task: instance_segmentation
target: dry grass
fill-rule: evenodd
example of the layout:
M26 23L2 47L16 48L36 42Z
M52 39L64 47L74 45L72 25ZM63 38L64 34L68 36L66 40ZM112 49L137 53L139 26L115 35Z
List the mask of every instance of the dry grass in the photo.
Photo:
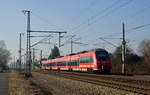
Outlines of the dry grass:
M35 87L31 86L29 80L27 80L22 77L17 73L13 71L9 74L8 82L9 90L9 95L35 95L33 91L35 90L33 90L34 88Z
M102 86L100 86L88 83L77 81L73 80L60 77L52 75L37 73L36 72L32 73L33 75L33 79L35 80L39 83L44 84L45 88L47 88L51 89L52 92L55 92L55 95L60 95L60 94L56 94L56 92L61 94L62 95L139 95L137 94L125 91L115 89Z

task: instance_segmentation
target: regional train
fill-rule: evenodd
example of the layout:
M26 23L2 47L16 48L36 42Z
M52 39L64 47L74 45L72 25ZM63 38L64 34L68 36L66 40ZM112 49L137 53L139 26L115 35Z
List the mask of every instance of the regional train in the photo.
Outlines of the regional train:
M111 71L112 65L110 59L109 54L106 50L99 48L95 49L94 49L87 51L83 51L75 54L71 54L67 56L57 58L53 59L50 59L41 61L40 66L41 69L50 70L59 70L76 71L81 71L92 72L96 71L101 72L107 72L107 73Z

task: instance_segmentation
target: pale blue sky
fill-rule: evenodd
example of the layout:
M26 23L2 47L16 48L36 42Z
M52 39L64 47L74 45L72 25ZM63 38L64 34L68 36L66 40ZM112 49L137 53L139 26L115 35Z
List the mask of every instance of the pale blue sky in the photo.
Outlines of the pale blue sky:
M19 33L25 33L26 29L26 17L21 11L25 9L31 10L31 30L52 30L65 31L69 32L63 36L74 34L76 35L75 39L80 38L79 42L88 44L87 46L83 46L74 44L73 49L74 53L79 51L99 47L104 48L110 52L113 52L115 48L99 39L99 37L115 37L119 38L122 36L118 34L120 34L122 30L122 22L124 22L126 30L131 28L136 27L141 25L150 24L150 0L0 0L0 31L1 29L0 36L0 40L4 40L8 48L11 52L13 57L18 55L18 45ZM147 26L140 29L126 33L126 38L129 43L127 43L136 53L137 47L142 40L146 39L150 39L150 26ZM44 51L44 55L48 55L53 45L46 45L42 44L35 47ZM60 48L62 55L70 53L70 44L68 44ZM53 37L51 40L52 43L58 43L58 35L53 35ZM121 40L107 40L117 45L121 44ZM23 48L26 48L25 40L26 40L24 35L23 40ZM37 39L32 39L32 43L41 39L41 38ZM62 41L63 44L67 38L66 36ZM31 34L34 35L43 35L41 34ZM37 51L37 55L40 53ZM112 35L114 36L107 36Z

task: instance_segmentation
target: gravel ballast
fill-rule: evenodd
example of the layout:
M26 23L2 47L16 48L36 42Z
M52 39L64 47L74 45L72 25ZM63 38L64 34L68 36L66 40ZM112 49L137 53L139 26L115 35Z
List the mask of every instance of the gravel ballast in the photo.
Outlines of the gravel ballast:
M32 78L37 84L46 89L52 92L53 95L140 95L138 94L133 93L126 91L120 90L106 87L92 84L84 82L73 80L53 75L43 74L35 72L31 73L33 74L33 78Z

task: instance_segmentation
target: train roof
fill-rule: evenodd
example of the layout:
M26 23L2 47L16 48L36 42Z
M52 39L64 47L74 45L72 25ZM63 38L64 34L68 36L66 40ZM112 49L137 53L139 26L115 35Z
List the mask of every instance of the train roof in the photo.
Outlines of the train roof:
M76 53L69 54L65 56L60 56L53 59L50 59L51 60L57 60L55 59L60 58L70 56L80 54L84 53L91 52L103 51L108 52L104 49L100 48L94 48L96 49L86 50L88 51L83 51ZM41 60L44 61L48 61L46 60ZM49 60L49 59L48 59L48 60Z
M97 48L93 49L85 51L81 51L79 52L66 55L66 56L77 55L75 54L80 54L88 52L92 52L93 50L93 52L100 51L107 51L104 49L100 48Z

